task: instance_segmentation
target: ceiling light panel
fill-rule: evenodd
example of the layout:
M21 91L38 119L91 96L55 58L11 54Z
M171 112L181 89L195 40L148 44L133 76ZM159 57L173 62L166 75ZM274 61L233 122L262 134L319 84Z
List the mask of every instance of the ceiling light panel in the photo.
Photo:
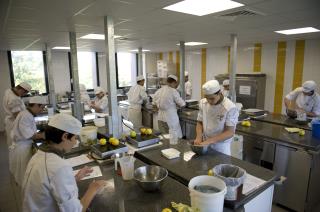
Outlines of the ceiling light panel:
M163 8L163 9L184 13L200 16L202 16L227 10L243 6L245 5L231 0L185 0L174 4Z
M309 33L315 32L319 32L320 30L312 27L303 27L305 28L301 28L291 29L286 30L274 31L277 33L288 35L298 34Z
M59 46L55 46L57 47L53 47L52 49L61 50L69 50L70 48L71 47Z
M185 46L192 46L205 45L209 43L199 42L185 42ZM177 45L179 46L181 44L178 43Z
M143 48L142 52L150 52L150 50L144 49ZM130 51L137 52L138 52L138 49L135 49L133 50Z
M105 39L105 35L103 34L88 34L79 38L84 39L90 39L103 40ZM115 40L116 38L120 38L122 36L116 35L114 35Z

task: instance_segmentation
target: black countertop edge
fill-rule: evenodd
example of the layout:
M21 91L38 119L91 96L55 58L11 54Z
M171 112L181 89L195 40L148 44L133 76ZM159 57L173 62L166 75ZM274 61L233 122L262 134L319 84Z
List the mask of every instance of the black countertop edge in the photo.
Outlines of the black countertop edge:
M267 120L263 118L259 118L251 117L252 120L257 121L264 122L268 123L275 124L288 127L297 127L305 130L312 131L312 129L310 127L301 125L295 125L287 123L281 122L282 121L277 121Z
M275 180L276 180L277 176L274 176L274 177L265 183L265 184L254 191L250 193L251 194L241 201L231 201L225 200L224 205L228 208L232 209L236 211L244 211L244 205L250 201L268 188L273 185ZM150 165L160 165L149 159L142 154L140 154L137 150L134 155L136 158ZM177 175L168 170L169 176L174 179L181 183L187 187L188 187L189 181L180 176Z
M270 137L266 135L256 134L257 133L243 131L236 128L236 133L237 133L248 136L253 137L260 137L272 143L275 143L283 146L287 146L292 148L301 149L308 151L312 151L316 152L320 151L320 146L319 144L318 148L312 148L311 146L307 146L302 144L297 143L293 143L289 141L283 140L277 139L279 140L277 140L272 137Z

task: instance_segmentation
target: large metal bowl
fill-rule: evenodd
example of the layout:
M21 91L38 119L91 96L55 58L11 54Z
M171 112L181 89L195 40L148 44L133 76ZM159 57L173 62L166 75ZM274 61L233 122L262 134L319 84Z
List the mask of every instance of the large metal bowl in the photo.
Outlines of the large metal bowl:
M134 172L134 178L140 187L144 190L148 192L159 190L164 180L168 175L168 171L166 169L159 166L149 165L145 166L144 166L137 168Z
M203 155L207 154L208 150L208 145L204 146L194 145L194 141L190 141L189 144L192 151L199 155Z

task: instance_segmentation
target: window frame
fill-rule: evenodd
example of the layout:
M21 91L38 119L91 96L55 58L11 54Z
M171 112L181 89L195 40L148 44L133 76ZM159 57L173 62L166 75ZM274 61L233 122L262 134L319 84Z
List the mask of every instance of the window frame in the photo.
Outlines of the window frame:
M43 68L45 80L45 86L46 92L40 94L43 95L48 95L49 91L48 73L47 68L46 53L45 51L41 51L43 56ZM13 51L8 50L7 52L9 67L11 86L11 87L15 87L15 79L14 75L12 59L12 55L11 52Z
M72 81L73 77L72 72L71 57L71 53L72 52L68 51L68 60L69 68L70 84L71 89L72 93L74 91L73 84L73 79ZM96 67L96 74L97 86L100 86L100 82L99 67L98 52L93 52L91 53L95 53ZM88 91L93 91L94 89L94 88L92 89L85 89ZM78 71L79 73L79 68Z
M119 84L118 68L118 62L117 53L115 53L115 59L116 75L116 83L117 89L122 89L127 88L132 86L126 86L120 87ZM138 55L136 52L135 56L136 55L136 77L138 74L138 67L139 69L138 64Z

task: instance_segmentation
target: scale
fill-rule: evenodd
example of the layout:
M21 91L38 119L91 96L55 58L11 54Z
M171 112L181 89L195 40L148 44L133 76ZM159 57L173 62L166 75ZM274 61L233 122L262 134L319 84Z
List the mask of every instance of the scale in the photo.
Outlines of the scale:
M152 134L150 135L146 135L136 134L138 135L134 138L129 137L131 136L126 137L128 138L127 141L135 147L139 148L158 143L160 140L160 138Z
M103 159L107 157L111 156L115 154L125 153L128 152L128 147L120 142L118 146L113 146L112 144L108 143L106 145L102 145L98 144L94 145L91 146L91 151L98 156Z

